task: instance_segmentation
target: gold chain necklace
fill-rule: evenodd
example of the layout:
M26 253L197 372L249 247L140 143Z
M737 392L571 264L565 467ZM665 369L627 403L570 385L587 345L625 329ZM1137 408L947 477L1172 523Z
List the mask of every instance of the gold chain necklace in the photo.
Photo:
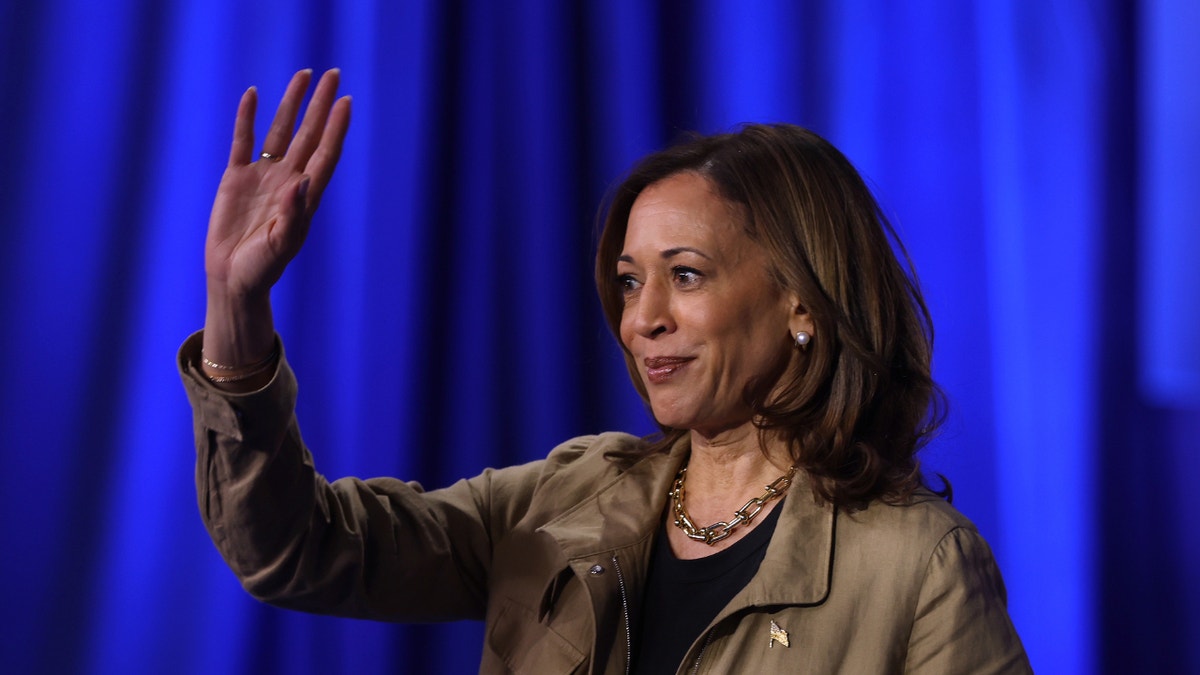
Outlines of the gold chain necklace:
M795 464L782 476L766 487L766 491L762 496L749 500L742 508L737 510L731 520L717 522L705 527L697 527L688 515L684 506L684 485L687 468L686 464L678 472L672 490L669 494L673 501L674 523L688 538L703 542L711 546L728 537L734 529L753 520L761 511L766 503L783 495L791 484L797 469Z

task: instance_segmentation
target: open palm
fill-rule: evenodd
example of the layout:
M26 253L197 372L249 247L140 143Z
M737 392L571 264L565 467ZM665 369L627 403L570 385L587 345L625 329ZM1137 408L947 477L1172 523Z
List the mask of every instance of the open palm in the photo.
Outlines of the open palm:
M236 296L265 296L303 244L312 217L337 164L350 119L350 98L335 100L340 72L331 69L321 77L298 130L292 134L302 100L311 79L311 70L297 72L288 86L265 139L261 157L254 158L254 121L258 93L253 87L243 95L238 110L230 156L215 199L206 243L205 264L210 290Z

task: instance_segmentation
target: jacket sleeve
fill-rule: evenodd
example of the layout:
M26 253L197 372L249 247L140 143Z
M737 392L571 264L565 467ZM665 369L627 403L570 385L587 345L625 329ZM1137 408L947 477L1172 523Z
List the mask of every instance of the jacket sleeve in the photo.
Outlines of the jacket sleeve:
M955 527L942 538L931 555L920 592L910 640L905 671L911 673L1031 673L1032 669L1006 608L1006 593L1002 579L989 547L977 531L969 527Z
M504 533L527 506L539 473L538 463L484 473L441 490L424 492L418 484L388 478L364 480L348 478L330 483L315 470L311 454L302 441L294 410L297 389L294 375L283 358L272 381L261 390L239 396L212 388L197 367L202 334L196 333L180 349L178 367L194 413L197 494L202 518L216 547L250 594L278 606L323 614L398 621L431 621L484 618L493 540Z

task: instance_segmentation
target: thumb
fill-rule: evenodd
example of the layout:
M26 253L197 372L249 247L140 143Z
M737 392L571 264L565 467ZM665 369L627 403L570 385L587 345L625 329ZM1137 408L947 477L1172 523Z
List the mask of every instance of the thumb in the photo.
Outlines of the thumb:
M310 179L306 174L295 185L293 194L289 201L285 196L281 209L279 224L278 242L281 252L288 260L297 253L302 245L307 233L310 218L306 208Z
M297 211L306 216L308 215L308 193L311 181L311 177L305 174L297 185L295 196Z

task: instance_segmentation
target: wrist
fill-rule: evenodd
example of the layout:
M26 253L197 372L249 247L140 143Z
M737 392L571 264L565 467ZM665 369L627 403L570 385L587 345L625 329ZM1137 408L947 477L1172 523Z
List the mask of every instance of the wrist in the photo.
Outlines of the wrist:
M233 369L241 369L261 362L277 349L269 293L258 294L232 293L210 283L209 288L202 350L205 357L214 363L223 365Z
M269 379L269 375L275 371L281 352L281 348L276 338L272 351L265 357L256 362L242 365L229 365L216 362L209 358L202 348L201 357L201 371L210 382L217 385L225 385L229 387L239 387L249 384L259 385L265 379Z

